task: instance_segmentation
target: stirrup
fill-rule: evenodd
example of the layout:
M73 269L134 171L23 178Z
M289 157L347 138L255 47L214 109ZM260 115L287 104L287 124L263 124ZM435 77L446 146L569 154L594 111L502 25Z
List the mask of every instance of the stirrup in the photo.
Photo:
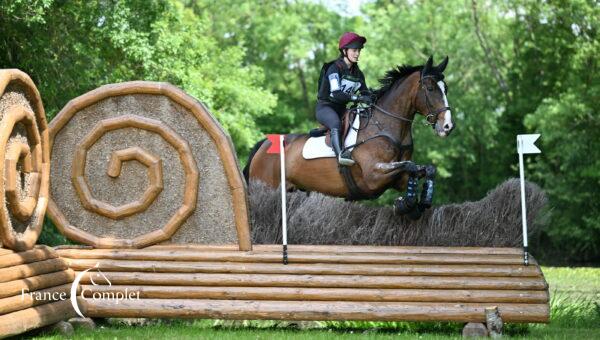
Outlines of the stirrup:
M349 152L347 151L343 151L345 152L340 153L338 157L338 162L340 165L347 166L351 166L355 164L355 162L351 157Z

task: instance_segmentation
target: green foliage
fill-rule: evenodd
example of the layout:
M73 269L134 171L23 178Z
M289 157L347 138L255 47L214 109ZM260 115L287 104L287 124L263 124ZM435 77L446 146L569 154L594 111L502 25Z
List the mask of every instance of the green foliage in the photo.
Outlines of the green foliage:
M244 150L261 135L254 124L258 117L271 114L277 98L263 87L264 73L259 67L242 64L247 51L239 46L223 47L211 33L211 22L209 18L197 15L178 1L128 1L73 2L54 1L0 3L1 27L0 48L7 52L0 55L0 68L20 68L31 75L41 92L50 119L67 101L103 84L138 79L169 82L179 86L208 105L231 135L240 150Z
M527 176L541 185L548 192L553 213L549 228L534 243L534 252L546 259L559 258L582 261L598 261L600 257L600 207L594 198L600 190L598 123L593 117L594 104L600 100L600 85L597 78L599 45L597 37L600 9L593 1L545 2L506 0L501 2L479 1L459 2L429 1L425 2L403 1L397 2L377 1L363 7L370 20L357 28L370 38L364 53L364 62L368 77L381 74L395 64L422 64L428 55L433 54L439 62L444 55L450 55L450 63L446 71L450 102L456 127L451 136L442 140L417 124L413 128L415 139L415 158L418 163L434 163L438 168L437 203L479 199L489 190L508 177L514 177L518 174L515 147L515 134L541 132L542 155L528 158ZM389 202L395 195L388 192L382 200Z
M60 233L56 227L49 218L45 217L42 232L39 237L37 243L46 245L51 246L57 246L61 245L74 244Z
M357 20L344 18L319 4L307 1L292 1L278 0L268 1L260 4L230 0L216 2L212 1L197 0L188 2L195 12L210 19L212 23L211 33L219 42L221 46L230 46L243 47L247 52L242 63L249 65L254 65L262 69L265 76L265 85L278 97L277 104L272 115L258 117L257 124L264 133L303 132L314 126L314 113L316 101L317 80L323 63L337 57L337 39L344 30L344 24Z
M550 293L551 323L560 327L600 328L600 279L600 268L575 268L561 267L557 268L549 267L543 267L542 269L550 288Z

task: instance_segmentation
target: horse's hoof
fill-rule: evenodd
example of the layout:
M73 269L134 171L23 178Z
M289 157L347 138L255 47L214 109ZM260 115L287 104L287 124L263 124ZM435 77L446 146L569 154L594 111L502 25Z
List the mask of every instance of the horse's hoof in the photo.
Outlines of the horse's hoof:
M394 214L405 215L409 213L416 208L416 203L414 199L406 199L406 198L402 196L398 198L397 198L393 206L394 210Z
M414 221L420 219L422 215L422 210L417 206L415 206L414 209L409 212L407 216L409 218Z

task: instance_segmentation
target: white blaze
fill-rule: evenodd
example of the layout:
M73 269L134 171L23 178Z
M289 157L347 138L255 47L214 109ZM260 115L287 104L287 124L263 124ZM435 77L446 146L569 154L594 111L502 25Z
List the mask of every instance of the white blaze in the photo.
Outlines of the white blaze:
M445 85L443 81L438 81L437 84L440 89L442 93L445 107L449 107L448 101L446 96ZM445 117L443 126L449 126L449 128L452 128L452 125L451 112L447 110L446 109L444 118Z

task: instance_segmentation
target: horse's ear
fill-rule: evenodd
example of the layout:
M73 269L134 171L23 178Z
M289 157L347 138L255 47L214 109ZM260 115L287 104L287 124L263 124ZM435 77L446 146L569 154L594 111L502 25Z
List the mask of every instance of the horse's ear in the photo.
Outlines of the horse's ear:
M433 57L431 54L427 61L423 69L423 74L428 74L431 70L433 66Z
M443 73L445 69L447 66L449 59L447 55L443 60L436 68L439 73Z

